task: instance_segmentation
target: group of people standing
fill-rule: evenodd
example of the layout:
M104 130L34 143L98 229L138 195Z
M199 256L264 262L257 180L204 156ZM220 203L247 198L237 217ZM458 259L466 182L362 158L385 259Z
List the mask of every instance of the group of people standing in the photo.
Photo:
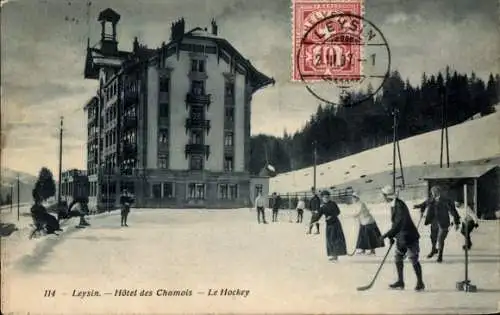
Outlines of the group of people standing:
M404 259L408 258L411 262L417 280L415 290L420 291L425 289L422 273L422 267L419 260L420 248L418 227L414 224L409 209L403 200L399 198L392 186L388 185L381 189L382 198L390 205L390 212L391 226L387 232L382 235L374 218L366 205L355 192L351 196L352 204L356 206L356 210L353 216L359 220L359 230L356 245L359 255L368 252L375 255L375 249L385 247L384 239L390 239L391 248L395 243L395 265L397 273L397 280L388 286L393 289L404 289ZM431 258L437 254L437 262L442 262L445 242L451 222L450 215L457 231L462 217L461 232L466 238L464 249L470 249L472 245L470 234L478 225L478 218L469 206L458 200L454 202L450 199L444 196L440 187L436 186L431 188L430 198L422 203L413 207L421 210L421 220L426 212L425 225L431 225L431 251L427 257ZM311 234L312 228L316 225L316 234L319 234L319 221L324 215L326 226L326 247L328 259L333 262L338 260L339 256L347 255L346 243L342 225L339 219L340 211L338 206L331 198L329 191L322 191L319 196L313 188L313 196L308 206L311 211L311 220L308 226L307 234ZM259 195L255 203L257 208L259 224L261 214L264 220L265 198ZM304 197L297 203L297 222L302 222L303 212L306 207ZM273 208L273 222L279 206L276 201L279 197L274 192L271 204Z

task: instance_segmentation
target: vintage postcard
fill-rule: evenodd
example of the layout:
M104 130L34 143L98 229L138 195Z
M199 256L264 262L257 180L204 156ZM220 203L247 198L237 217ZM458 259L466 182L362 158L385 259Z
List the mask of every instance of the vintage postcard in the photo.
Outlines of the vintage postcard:
M500 312L500 33L498 0L444 0L438 1L372 0L1 0L1 168L0 174L1 314L480 314Z

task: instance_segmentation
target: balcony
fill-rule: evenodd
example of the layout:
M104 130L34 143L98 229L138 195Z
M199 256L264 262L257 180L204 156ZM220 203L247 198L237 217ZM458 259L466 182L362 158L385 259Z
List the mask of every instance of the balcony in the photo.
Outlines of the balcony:
M121 146L121 152L123 156L123 158L133 157L137 155L137 145L135 144L126 144L126 143Z
M188 75L190 79L190 80L194 80L199 81L208 79L208 76L206 72L197 71L193 71L191 70Z
M122 125L124 129L135 128L137 127L137 116L125 116L123 117L122 118Z
M125 91L124 94L124 106L125 108L131 105L139 103L138 102L138 93L135 91Z
M225 145L224 148L224 155L227 156L233 156L234 154L234 146L230 145Z
M196 94L189 92L186 96L186 104L198 104L205 105L209 106L211 102L211 94Z
M191 154L204 154L206 158L207 160L210 154L210 149L208 145L200 144L187 144L185 147L185 154L186 158Z
M186 135L189 129L203 129L207 130L207 135L211 127L210 120L196 119L187 118L185 123Z

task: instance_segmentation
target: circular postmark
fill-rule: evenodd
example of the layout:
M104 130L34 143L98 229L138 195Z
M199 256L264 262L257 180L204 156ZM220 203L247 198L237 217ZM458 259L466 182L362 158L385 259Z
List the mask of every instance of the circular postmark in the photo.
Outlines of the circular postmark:
M391 55L389 46L383 34L378 27L368 20L358 15L349 13L335 13L321 19L310 26L305 32L301 39L295 58L295 66L300 79L311 94L321 101L329 104L338 105L329 95L335 95L340 97L344 106L351 106L366 101L381 90L385 81L390 76ZM342 98L343 95L356 95L355 99ZM313 88L313 83L322 83L320 87ZM365 93L360 93L363 89Z

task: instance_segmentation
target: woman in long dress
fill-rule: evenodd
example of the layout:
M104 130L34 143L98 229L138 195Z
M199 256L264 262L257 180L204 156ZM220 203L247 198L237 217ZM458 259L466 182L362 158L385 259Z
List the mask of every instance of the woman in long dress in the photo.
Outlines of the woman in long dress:
M345 238L342 226L338 216L340 215L340 211L336 203L330 199L330 193L326 190L321 193L322 200L322 204L319 209L319 210L312 219L310 224L311 226L320 220L323 215L325 216L326 226L326 243L327 255L330 261L334 262L338 260L338 256L342 256L347 255L346 244Z
M365 203L361 201L358 195L354 192L351 197L354 205L358 207L354 215L359 221L359 231L356 245L356 249L360 250L357 254L364 254L366 250L370 250L369 254L374 255L376 248L385 247L384 243L380 240L381 238L381 233L374 218L371 214L368 208Z

